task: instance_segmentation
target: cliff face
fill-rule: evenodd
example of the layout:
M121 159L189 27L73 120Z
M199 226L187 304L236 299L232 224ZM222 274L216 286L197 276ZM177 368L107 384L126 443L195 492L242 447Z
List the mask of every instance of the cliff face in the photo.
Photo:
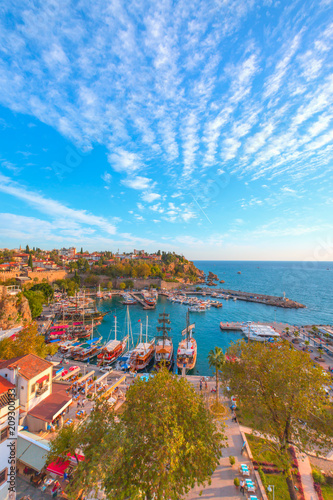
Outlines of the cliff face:
M25 297L20 296L14 296L8 295L5 287L0 287L0 329L6 330L23 324L31 321L31 314L28 301Z

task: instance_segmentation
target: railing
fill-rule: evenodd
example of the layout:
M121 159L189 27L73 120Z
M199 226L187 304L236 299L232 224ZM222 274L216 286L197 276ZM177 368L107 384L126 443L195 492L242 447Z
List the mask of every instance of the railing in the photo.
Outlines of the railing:
M50 386L46 385L36 391L36 396L39 396L46 392L49 388L49 387Z

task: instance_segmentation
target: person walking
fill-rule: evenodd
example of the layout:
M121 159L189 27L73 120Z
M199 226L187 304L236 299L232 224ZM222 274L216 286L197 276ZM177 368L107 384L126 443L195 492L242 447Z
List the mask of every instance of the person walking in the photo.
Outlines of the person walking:
M242 479L240 483L240 491L244 496L245 494L245 481Z

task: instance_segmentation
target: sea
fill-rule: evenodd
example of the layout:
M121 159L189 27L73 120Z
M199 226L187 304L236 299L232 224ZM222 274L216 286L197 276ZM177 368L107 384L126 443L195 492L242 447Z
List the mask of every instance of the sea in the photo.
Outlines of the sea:
M306 305L305 309L287 309L243 301L221 300L223 307L218 309L212 307L203 313L191 313L190 321L195 323L195 336L198 347L197 363L193 373L205 376L212 373L207 360L208 352L217 345L226 351L230 344L242 338L242 333L235 331L222 332L220 328L220 322L237 321L269 322L286 323L297 326L313 324L320 325L333 325L333 262L293 262L217 261L194 261L195 266L207 273L212 272L225 282L221 287L229 289L280 296L284 296ZM186 327L186 306L168 301L165 297L159 297L156 309L145 311L140 304L129 306L131 325L135 343L139 334L141 322L144 336L147 328L149 339L155 335L159 312L170 313L171 331L175 348L181 340L181 331ZM122 305L119 296L108 300L98 301L98 310L109 312L97 329L104 339L114 338L114 321L117 316L118 339L126 333L126 306Z

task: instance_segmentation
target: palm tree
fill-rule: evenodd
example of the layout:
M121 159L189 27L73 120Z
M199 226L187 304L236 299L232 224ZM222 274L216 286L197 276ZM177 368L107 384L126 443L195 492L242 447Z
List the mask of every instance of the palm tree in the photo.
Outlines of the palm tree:
M300 335L299 331L294 331L293 334L297 339Z
M307 351L310 344L309 340L307 340L303 343L306 345L306 346Z
M223 352L222 348L216 346L215 349L210 351L208 355L208 358L209 366L215 369L216 383L216 398L218 404L219 395L218 378L218 374L219 370L221 370L225 361L224 353Z

